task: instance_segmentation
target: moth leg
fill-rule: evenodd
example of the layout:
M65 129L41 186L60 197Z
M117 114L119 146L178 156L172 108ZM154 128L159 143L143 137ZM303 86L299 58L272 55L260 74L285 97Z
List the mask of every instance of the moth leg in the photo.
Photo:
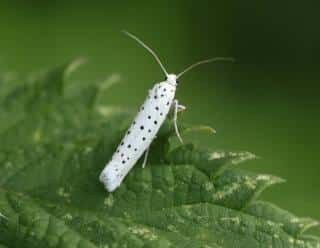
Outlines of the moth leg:
M149 152L149 149L151 148L147 148L147 151L146 149L144 159L142 164L142 168L146 168L145 167L147 163L147 160Z
M186 110L186 107L184 105L180 105L178 102L178 100L174 100L172 104L172 109L174 110L177 104L178 108L177 112L181 112Z
M179 140L182 144L184 143L180 135L177 124L177 115L179 111L179 107L181 112L182 111L186 108L184 106L180 105L179 106L178 100L174 100L174 110L173 119L175 131L177 136Z
M186 107L183 105L178 105L178 112L181 112L186 110Z

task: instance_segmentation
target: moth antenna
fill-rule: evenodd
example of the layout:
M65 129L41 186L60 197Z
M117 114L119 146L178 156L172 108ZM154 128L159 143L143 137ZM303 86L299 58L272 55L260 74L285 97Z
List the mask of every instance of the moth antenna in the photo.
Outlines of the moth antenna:
M155 59L158 63L165 74L167 77L168 75L168 74L165 68L161 62L159 58L155 52L142 41L139 38L132 34L127 31L123 30L122 32L126 35L138 42L139 44L152 54Z
M204 64L214 62L223 61L230 62L234 62L235 60L234 58L228 57L217 57L213 58L205 60L199 61L189 66L180 73L177 75L177 79L181 77L183 74L192 69L202 64Z

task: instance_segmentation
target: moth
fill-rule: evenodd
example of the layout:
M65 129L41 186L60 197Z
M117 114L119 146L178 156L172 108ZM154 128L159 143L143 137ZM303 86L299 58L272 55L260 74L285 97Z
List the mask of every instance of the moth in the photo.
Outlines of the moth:
M143 154L145 154L142 166L144 168L147 162L150 145L155 138L161 126L165 120L170 110L173 110L173 121L176 134L181 143L184 143L179 133L177 122L177 116L178 112L185 110L185 106L179 104L178 100L175 97L176 89L178 84L178 80L183 74L197 66L202 64L219 61L233 61L233 58L221 57L217 57L197 62L191 65L178 74L169 74L154 51L137 37L126 31L122 32L137 42L151 54L160 66L165 75L165 80L155 84L149 92L147 97L119 145L116 150L111 159L106 165L101 173L99 178L108 192L112 192L119 187L121 183L132 168Z

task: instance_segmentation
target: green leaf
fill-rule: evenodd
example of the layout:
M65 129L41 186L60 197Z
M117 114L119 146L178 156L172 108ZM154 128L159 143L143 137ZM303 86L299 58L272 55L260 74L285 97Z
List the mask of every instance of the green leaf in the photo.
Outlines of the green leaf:
M152 145L149 163L145 169L141 169L141 161L136 165L116 192L108 194L98 180L99 174L117 146L134 113L116 106L100 104L99 98L114 84L121 79L116 73L100 84L80 85L66 85L66 77L80 60L59 67L26 83L16 83L12 84L0 82L0 176L0 248L23 247L75 247L79 248L116 247L281 247L320 247L320 238L306 234L307 229L319 223L309 218L300 218L270 203L256 200L266 188L284 181L272 175L258 174L242 170L238 164L257 157L249 152L235 152L197 148L192 144L174 146L170 138L174 136L174 129L171 120L166 121ZM206 127L181 124L180 131L213 130Z

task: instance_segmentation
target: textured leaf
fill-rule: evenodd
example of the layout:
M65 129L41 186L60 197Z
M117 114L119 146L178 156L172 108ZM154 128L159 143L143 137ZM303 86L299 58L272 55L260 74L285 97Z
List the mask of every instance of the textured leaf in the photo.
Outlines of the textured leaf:
M274 184L284 182L280 178L270 175L251 173L240 169L238 164L257 157L249 152L233 152L218 150L200 149L191 144L173 147L170 138L175 134L171 120L166 121L152 145L149 163L146 168L142 169L139 162L116 192L108 194L98 180L98 175L112 154L130 120L134 114L116 106L99 104L99 97L120 79L116 73L100 84L92 84L85 86L73 85L65 86L66 77L82 60L77 60L35 78L25 83L17 82L10 84L0 79L0 176L0 248L25 247L76 247L80 248L113 247L278 247L320 247L320 238L306 234L307 229L319 223L309 218L300 218L270 203L256 200L264 190ZM207 127L181 124L180 131L213 130Z

